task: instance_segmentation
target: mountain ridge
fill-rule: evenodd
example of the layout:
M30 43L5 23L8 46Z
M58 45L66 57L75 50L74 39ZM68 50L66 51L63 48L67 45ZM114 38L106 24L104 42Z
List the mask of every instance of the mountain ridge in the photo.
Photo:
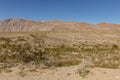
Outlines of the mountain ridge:
M120 24L115 24L103 22L96 24L92 24L84 22L65 22L57 20L47 21L37 21L29 20L21 19L17 18L17 19L16 19L11 18L7 19L0 21L0 32L25 32L34 31L32 32L41 31L95 31L93 30L97 31L95 30L102 31L120 31Z

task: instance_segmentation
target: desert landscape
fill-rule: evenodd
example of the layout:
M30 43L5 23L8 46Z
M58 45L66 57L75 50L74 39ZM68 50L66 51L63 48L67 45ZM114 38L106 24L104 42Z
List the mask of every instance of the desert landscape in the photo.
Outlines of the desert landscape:
M0 21L0 80L54 80L120 80L120 24L114 24L102 22L103 23L93 24L82 22L67 22L55 20L53 21L37 21L21 19L8 19Z

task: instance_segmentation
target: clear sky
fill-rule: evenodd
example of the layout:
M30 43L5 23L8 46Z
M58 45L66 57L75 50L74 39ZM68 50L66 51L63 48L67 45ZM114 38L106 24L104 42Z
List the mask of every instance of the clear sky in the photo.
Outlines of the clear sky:
M57 20L68 21L85 22L96 24L96 23L103 22L116 23L120 24L120 0L0 0L0 20L3 20L9 18L20 18L34 20Z

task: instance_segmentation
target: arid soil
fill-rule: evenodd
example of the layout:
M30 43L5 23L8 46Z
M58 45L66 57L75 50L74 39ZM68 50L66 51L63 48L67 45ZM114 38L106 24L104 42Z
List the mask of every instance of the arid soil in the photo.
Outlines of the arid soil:
M80 76L78 72L77 73L78 66L73 66L69 67L62 67L50 69L39 69L35 72L27 72L26 70L25 74L22 74L26 76L22 77L24 76L20 76L19 70L18 68L14 68L14 71L11 73L0 73L0 80L120 80L120 69L114 69L100 68L96 67L90 70L90 73L85 77L84 78Z

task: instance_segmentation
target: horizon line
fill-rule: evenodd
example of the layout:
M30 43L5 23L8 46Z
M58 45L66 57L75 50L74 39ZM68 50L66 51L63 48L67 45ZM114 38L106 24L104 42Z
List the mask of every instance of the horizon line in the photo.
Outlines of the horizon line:
M115 24L120 25L120 23L113 23L105 21L103 21L96 23L92 23L85 21L76 21L70 20L72 21L66 21L57 19L45 20L33 20L35 19L31 20L33 19L20 18L7 18L3 19L0 19L0 22L3 21L12 19L10 20L18 20L16 19L23 20L31 21L40 22L38 21L43 22L49 22L53 21L66 22L71 22L80 23L84 23L93 25L102 24Z

